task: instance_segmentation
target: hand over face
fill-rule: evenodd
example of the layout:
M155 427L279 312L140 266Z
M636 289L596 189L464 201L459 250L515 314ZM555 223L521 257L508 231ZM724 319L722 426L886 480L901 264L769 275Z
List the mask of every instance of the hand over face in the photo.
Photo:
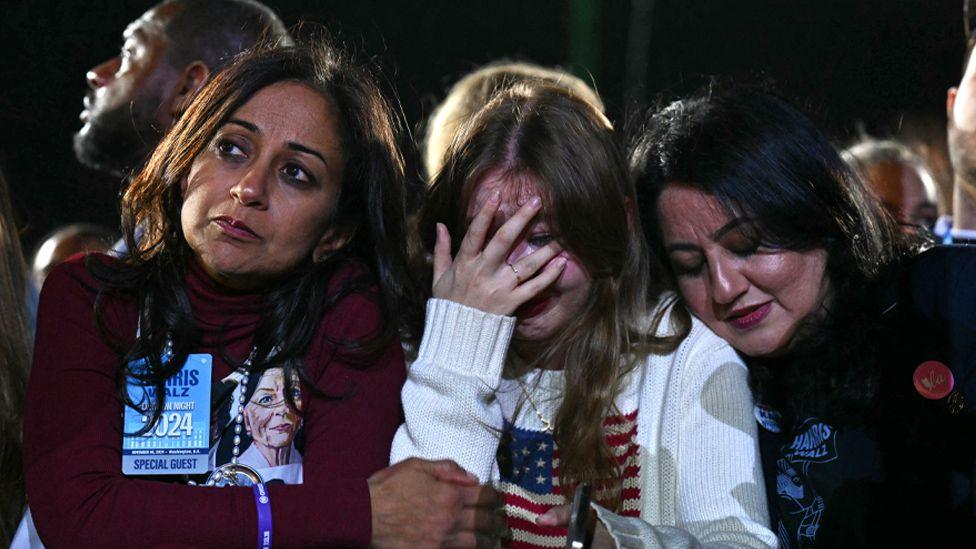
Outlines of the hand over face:
M512 315L518 307L532 299L558 279L566 265L566 258L556 256L563 250L555 240L513 261L508 261L513 247L521 238L526 227L541 209L541 200L537 197L530 199L496 231L486 246L485 242L501 200L499 192L494 192L472 220L456 256L451 259L451 237L445 225L437 224L437 238L434 253L434 272L433 297L449 300L493 314Z

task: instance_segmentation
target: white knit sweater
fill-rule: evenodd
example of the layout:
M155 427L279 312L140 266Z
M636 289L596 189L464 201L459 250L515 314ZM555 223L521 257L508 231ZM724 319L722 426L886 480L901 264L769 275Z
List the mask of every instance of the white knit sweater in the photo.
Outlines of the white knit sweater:
M637 443L640 448L640 518L621 517L597 506L598 515L620 547L775 547L776 539L769 526L752 404L745 367L732 349L696 319L690 333L674 353L666 356L652 355L631 375L616 402L623 413L637 409ZM539 414L524 406L517 418L510 417L522 393L517 381L501 378L516 319L487 313L449 301L430 299L427 305L425 330L416 361L411 366L402 394L406 420L395 435L391 458L392 464L414 456L430 459L451 459L486 483L500 480L496 456L500 433L506 420L519 428L542 431L540 417L553 418L560 402L561 372L531 372L521 382L531 390ZM663 336L669 325L667 317L658 333Z

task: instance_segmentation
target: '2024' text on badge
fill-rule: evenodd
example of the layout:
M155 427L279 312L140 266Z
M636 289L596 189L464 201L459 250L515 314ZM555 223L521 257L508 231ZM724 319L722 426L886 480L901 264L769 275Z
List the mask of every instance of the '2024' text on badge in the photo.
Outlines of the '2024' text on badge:
M131 401L138 404L138 408L125 406L123 421L124 429L122 444L122 473L128 475L178 475L207 473L209 466L210 412L212 357L208 354L190 354L180 372L168 379L165 386L166 394L162 413L156 425L143 435L133 436L147 425L152 419L150 404L155 400L154 389L130 378L127 383L127 390ZM145 365L145 360L129 365L132 370Z

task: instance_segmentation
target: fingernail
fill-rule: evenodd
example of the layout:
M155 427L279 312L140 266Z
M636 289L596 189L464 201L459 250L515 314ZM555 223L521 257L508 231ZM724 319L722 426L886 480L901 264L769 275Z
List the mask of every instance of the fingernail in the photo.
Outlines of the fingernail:
M500 201L500 192L501 191L497 190L492 193L492 194L489 199L491 202L496 203Z
M554 521L552 517L550 517L548 514L549 513L538 516L535 522L539 525L548 526L554 525Z
M560 257L556 259L557 263L557 268L562 269L566 267L567 263L567 259L564 257Z
M531 199L530 204L533 207L538 207L541 203L541 198L537 196Z

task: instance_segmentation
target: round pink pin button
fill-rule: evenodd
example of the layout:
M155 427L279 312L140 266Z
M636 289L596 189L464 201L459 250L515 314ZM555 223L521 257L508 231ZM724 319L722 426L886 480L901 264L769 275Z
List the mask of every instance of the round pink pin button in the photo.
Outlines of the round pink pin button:
M943 363L936 361L926 361L919 365L916 369L913 375L913 380L916 390L924 397L928 399L936 400L944 398L951 393L954 386L954 378L950 369Z

